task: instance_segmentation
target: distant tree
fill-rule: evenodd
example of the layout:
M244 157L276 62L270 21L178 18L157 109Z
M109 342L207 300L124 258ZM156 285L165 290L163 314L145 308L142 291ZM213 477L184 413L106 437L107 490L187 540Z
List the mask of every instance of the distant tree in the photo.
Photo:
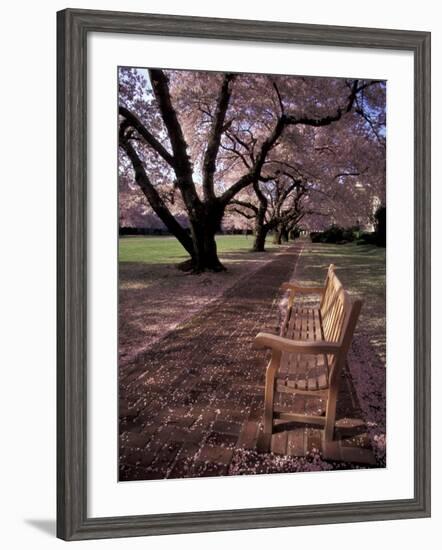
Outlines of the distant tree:
M306 214L302 206L302 198L306 192L306 188L303 184L302 180L295 177L288 172L282 173L278 172L274 177L268 177L259 182L254 183L252 187L255 196L249 200L233 199L229 206L229 210L236 212L240 215L254 222L254 231L255 237L252 250L256 252L264 251L266 238L269 232L273 231L276 236L275 242L280 244L286 234L287 238L289 233Z

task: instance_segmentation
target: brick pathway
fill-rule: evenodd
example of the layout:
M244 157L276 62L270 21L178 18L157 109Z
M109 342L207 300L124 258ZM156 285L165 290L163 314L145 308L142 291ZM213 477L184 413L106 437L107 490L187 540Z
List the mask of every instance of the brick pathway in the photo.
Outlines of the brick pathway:
M262 330L278 332L277 298L279 285L291 276L299 251L296 245L286 249L250 276L239 281L211 305L159 341L145 354L121 371L119 384L120 440L120 480L135 480L228 475L233 463L238 472L238 455L243 449L255 451L262 417L266 352L251 350L251 344L256 333ZM347 376L342 398L343 414L358 412L351 381ZM318 440L318 430L300 427L302 448L298 453L305 454ZM287 447L281 447L281 435L274 437L273 451L287 452ZM255 462L261 456L255 452Z

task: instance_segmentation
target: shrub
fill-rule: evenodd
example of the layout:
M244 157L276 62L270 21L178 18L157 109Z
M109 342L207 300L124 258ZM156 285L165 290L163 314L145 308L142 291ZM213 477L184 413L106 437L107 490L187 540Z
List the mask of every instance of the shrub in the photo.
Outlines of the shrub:
M321 242L320 240L322 233L318 232L311 232L310 234L310 238L313 243L316 243Z
M311 242L316 243L344 244L355 241L357 245L369 244L384 247L386 246L386 206L380 206L376 211L373 217L375 228L375 232L365 232L361 231L359 226L344 228L333 224L329 229L322 232L314 232L310 233Z
M338 226L332 226L327 230L323 232L323 242L328 243L337 243L343 240L344 236L344 229Z
M354 227L348 228L343 228L339 226L333 225L328 229L322 232L314 232L310 234L311 241L315 243L343 244L354 241L356 237L356 232L359 232L359 228Z
M386 206L380 206L376 211L373 217L375 226L375 231L371 233L362 233L359 237L356 242L359 245L366 244L370 244L382 247L386 246Z
M370 232L372 233L366 232L361 232L356 242L357 245L362 245L369 244L376 245L377 243L377 237L375 232Z

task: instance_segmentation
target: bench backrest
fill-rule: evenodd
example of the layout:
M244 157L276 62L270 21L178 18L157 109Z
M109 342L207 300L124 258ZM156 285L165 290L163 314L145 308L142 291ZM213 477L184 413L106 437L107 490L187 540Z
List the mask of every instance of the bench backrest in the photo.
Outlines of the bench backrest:
M332 263L328 270L323 293L320 305L320 310L322 321L322 325L324 333L324 339L328 341L338 342L340 338L343 320L345 312L345 292L342 284L339 280L334 271L335 267Z
M320 310L325 341L339 342L341 345L341 352L338 357L328 356L330 366L338 361L342 362L345 358L350 345L362 305L362 300L352 300L335 273L335 266L330 264L325 282L325 286L320 305Z

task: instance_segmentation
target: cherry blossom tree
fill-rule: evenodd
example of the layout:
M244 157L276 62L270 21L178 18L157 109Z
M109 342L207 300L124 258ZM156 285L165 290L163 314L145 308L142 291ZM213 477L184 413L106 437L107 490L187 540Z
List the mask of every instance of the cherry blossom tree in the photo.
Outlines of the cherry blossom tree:
M224 269L217 255L215 235L220 228L225 212L239 206L244 194L256 196L249 211L256 214L256 231L261 233L258 249L263 248L262 233L280 225L284 228L296 218L305 191L296 172L315 172L307 189L321 191L326 186L331 201L337 185L332 173L339 169L339 162L333 162L333 171L324 152L326 148L339 150L339 138L351 152L351 136L357 125L372 133L381 149L384 136L377 109L382 112L382 94L371 89L380 88L380 83L368 81L183 71L120 69L119 108L120 182L130 181L128 188L138 186L153 211L190 255L189 267L195 271ZM178 220L178 212L186 212L190 231ZM335 128L330 139L326 130ZM319 165L312 162L323 157Z

